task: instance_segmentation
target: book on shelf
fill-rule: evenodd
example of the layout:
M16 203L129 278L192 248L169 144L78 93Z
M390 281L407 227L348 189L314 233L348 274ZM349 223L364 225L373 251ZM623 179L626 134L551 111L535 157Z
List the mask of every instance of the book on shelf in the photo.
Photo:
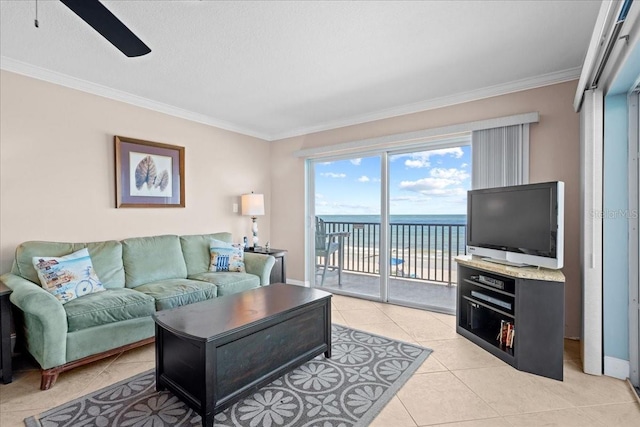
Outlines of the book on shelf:
M515 335L515 331L513 323L505 320L501 320L500 330L496 338L500 344L508 348L513 348L514 339Z

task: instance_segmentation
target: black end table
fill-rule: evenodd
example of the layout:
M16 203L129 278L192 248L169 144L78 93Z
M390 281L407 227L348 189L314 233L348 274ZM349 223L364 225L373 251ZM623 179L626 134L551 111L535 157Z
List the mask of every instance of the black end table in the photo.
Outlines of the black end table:
M252 246L251 248L246 248L244 252L252 252L262 254L270 255L276 257L276 262L271 272L270 279L270 283L286 283L286 258L287 250L281 249L277 249L271 248L267 249L264 247L259 247L255 250Z
M0 367L2 370L2 380L4 384L12 383L12 371L11 348L11 304L9 298L12 290L0 281Z

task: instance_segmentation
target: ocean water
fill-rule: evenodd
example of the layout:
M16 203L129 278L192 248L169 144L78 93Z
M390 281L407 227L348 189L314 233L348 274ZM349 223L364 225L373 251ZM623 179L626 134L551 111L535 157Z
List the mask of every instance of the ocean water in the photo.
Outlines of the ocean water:
M390 248L396 252L448 253L450 248L454 255L466 253L466 215L390 215L391 234L390 239ZM375 251L379 242L380 215L317 215L326 222L327 231L344 231L349 232L345 244L354 248L361 248L370 252Z
M450 215L390 215L390 222L393 224L447 224L466 225L466 214L456 215L455 213ZM363 223L380 223L380 215L317 215L326 222L340 222Z

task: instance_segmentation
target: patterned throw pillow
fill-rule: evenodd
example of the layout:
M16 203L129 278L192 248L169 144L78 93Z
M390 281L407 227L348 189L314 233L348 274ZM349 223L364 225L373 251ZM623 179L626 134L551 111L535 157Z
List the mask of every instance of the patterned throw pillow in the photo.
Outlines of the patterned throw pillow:
M63 304L84 295L92 293L106 290L98 278L94 269L87 249L85 248L68 255L61 257L33 257L32 262L38 274L42 287L60 300Z
M243 247L238 244L232 244L221 241L220 240L212 239L210 245L210 264L209 271L214 272L226 271L233 272L245 272L244 255Z

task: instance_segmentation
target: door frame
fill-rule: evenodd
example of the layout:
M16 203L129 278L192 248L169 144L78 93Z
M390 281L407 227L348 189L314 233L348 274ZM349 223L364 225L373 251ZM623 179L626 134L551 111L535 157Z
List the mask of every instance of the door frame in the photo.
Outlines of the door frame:
M582 301L582 327L580 345L584 372L593 375L603 375L603 267L602 263L603 231L603 220L597 215L590 215L594 212L603 212L603 147L604 125L604 95L601 89L585 90L583 104L580 113L580 158L581 168L580 173L581 197L580 232L581 230L580 251Z
M640 168L639 162L640 144L640 93L637 89L628 95L629 126L628 163L629 179L628 183L629 199L629 225L628 261L629 275L629 348L630 370L630 381L635 387L640 387L640 273L638 264L640 244L640 225L639 221L640 203L640 190L639 186Z

